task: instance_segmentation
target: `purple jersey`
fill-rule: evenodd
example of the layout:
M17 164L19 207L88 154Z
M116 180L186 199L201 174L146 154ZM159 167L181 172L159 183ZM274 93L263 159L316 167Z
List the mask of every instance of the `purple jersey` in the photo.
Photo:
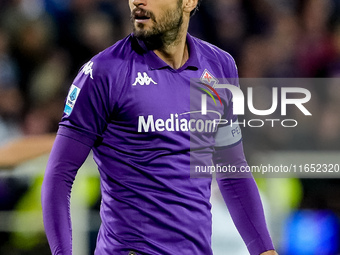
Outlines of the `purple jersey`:
M171 255L186 254L211 255L211 233L210 192L211 178L210 174L196 174L197 167L211 166L213 160L223 163L222 156L214 152L239 145L242 137L238 126L230 126L226 120L236 120L232 113L231 92L225 89L215 89L217 84L227 83L237 85L237 70L233 59L229 54L212 45L192 37L188 33L187 40L190 58L180 69L174 70L164 62L152 51L148 51L142 42L131 35L97 55L83 67L70 88L58 134L71 138L91 147L100 173L102 198L100 211L102 222L98 236L95 254L101 255L134 253L153 255ZM245 164L243 153L240 157L241 164Z

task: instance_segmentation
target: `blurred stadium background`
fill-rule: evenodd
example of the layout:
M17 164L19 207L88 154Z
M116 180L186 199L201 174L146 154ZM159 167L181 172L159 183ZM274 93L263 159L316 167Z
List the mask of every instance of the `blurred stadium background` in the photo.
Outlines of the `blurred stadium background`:
M340 0L203 0L200 10L192 19L190 29L191 34L210 42L231 53L236 60L241 78L327 78L332 78L331 84L324 82L310 83L308 88L312 93L313 99L309 104L314 118L299 123L299 128L287 130L277 128L243 129L246 154L250 164L262 157L264 161L276 163L270 159L290 154L290 160L311 156L322 159L324 155L330 155L332 162L340 163L340 85L338 79L340 75ZM128 1L116 0L0 0L0 148L19 138L35 135L55 133L63 110L63 103L70 85L78 70L92 56L130 33ZM340 179L332 178L257 178L273 238L280 255L340 255L340 229L339 225L340 207ZM42 224L40 200L40 188L48 154L12 168L4 167L0 170L0 254L11 255L50 254ZM89 158L76 181L73 196L72 209L74 229L75 255L88 255L93 251L98 227L100 223L97 213L100 200L97 174L94 163ZM243 255L247 253L227 214L227 208L213 185L213 208L214 224L213 247L216 255Z

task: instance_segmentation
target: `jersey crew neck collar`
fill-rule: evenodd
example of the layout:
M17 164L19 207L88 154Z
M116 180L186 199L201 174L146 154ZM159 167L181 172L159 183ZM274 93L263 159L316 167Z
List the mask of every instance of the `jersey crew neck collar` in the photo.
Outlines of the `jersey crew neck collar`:
M186 41L186 42L188 46L189 55L189 59L187 61L183 66L178 69L174 69L171 67L155 54L154 51L148 49L143 41L137 38L132 33L132 37L137 43L138 44L133 44L131 45L136 46L140 49L134 48L135 52L140 52L144 57L146 64L149 66L150 70L158 70L166 68L170 69L172 71L176 72L180 72L184 70L192 70L196 71L196 70L200 69L200 66L197 55L197 49L196 49L194 40L191 35L187 32Z

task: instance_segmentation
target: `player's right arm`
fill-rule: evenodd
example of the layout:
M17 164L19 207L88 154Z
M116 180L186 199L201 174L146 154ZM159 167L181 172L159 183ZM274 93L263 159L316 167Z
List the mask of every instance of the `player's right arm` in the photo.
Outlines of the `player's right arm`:
M58 134L54 143L46 169L42 190L42 203L44 224L47 238L53 255L72 255L72 237L70 213L70 197L72 185L78 170L89 154L91 147L81 142L61 134Z
M105 65L101 59L101 65L96 65L98 57L87 63L81 70L75 79L69 91L65 104L65 108L63 117L59 125L58 133L47 164L42 190L42 207L45 230L51 250L53 255L72 255L72 236L70 210L70 197L72 185L78 170L85 160L94 144L102 139L102 135L107 126L108 121L110 117L112 107L111 103L115 100L110 100L110 92L109 85L112 81L107 77L105 68L109 68L109 65Z

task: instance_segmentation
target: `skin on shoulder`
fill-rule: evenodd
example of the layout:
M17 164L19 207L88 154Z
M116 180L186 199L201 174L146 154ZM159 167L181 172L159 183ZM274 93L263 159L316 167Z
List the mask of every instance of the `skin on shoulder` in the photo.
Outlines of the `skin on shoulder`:
M177 69L184 65L188 59L189 55L186 43L186 36L188 29L190 17L190 13L197 7L198 0L165 0L161 1L153 0L129 0L129 5L131 12L131 19L135 36L143 40L148 48L154 51L156 55L173 68Z

